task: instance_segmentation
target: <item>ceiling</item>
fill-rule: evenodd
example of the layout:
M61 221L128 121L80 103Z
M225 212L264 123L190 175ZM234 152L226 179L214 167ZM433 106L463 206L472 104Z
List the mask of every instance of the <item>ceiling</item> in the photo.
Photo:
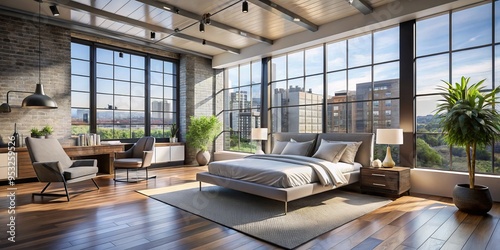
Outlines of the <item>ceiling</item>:
M237 54L243 49L260 44L271 46L277 40L302 32L316 32L319 26L350 16L369 13L371 9L396 1L394 0L293 0L248 0L248 13L242 13L243 0L220 0L214 1L198 0L44 0L41 4L34 0L23 0L9 1L1 0L0 5L0 13L35 18L40 14L48 23L71 28L72 30L104 36L125 41L154 47L179 53L188 53L210 58L226 52ZM210 24L205 25L205 32L199 32L200 21L205 13L210 13ZM55 4L61 14L57 17L53 16L49 7ZM155 32L155 40L150 39L151 31Z

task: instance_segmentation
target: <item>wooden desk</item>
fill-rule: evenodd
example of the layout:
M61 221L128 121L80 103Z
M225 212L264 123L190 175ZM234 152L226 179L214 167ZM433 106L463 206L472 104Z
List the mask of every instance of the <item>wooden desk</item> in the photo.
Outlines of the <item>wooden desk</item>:
M99 173L106 174L113 174L113 168L114 152L124 151L126 144L119 144L117 145L109 145L87 146L73 146L63 147L68 156L73 159L80 159L84 158L93 159L97 159L98 163ZM32 166L28 151L26 147L21 147L14 149L17 153L17 157L18 175L17 179L36 178L36 175ZM9 149L5 148L0 148L0 153L7 153Z

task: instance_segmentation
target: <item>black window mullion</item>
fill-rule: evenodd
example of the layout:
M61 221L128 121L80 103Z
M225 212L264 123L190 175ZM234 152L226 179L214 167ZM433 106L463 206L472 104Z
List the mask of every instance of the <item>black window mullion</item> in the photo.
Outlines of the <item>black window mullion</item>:
M150 74L151 76L150 62L151 58L148 54L145 58L145 81L144 85L145 91L145 108L145 135L150 136L151 136L151 107L150 102L151 104L150 93L150 89L151 79Z

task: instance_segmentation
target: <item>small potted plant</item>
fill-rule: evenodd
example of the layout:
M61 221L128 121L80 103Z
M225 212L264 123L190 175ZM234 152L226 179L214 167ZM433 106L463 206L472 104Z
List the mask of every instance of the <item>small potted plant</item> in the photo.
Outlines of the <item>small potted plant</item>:
M47 125L46 126L42 128L41 132L45 137L46 138L51 138L54 131L52 127Z
M42 131L37 128L33 128L29 131L31 132L31 137L34 138L45 138L43 133L42 132Z
M170 142L177 142L177 135L179 128L177 124L175 123L174 123L170 125Z
M474 84L468 84L470 78L462 77L460 83L451 84L445 81L446 86L440 87L442 99L437 107L437 115L441 125L444 138L447 144L451 146L465 147L467 165L469 177L469 183L465 184L457 184L453 191L453 200L456 206L462 211L475 214L483 214L488 212L491 208L493 203L489 189L485 186L475 184L476 148L488 145L500 137L500 115L493 105L496 101L497 96L500 92L500 87L495 88L491 91L487 92L482 92L484 79Z
M196 156L196 159L199 165L202 166L207 165L210 160L210 153L207 151L209 146L214 140L221 131L221 123L216 116L212 115L213 116L202 116L198 117L190 116L190 122L186 134L186 140L189 146L199 150Z

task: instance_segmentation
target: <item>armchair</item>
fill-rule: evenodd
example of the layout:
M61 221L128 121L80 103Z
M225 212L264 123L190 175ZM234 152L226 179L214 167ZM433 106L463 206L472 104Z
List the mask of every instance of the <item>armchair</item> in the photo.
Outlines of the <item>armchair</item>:
M72 183L90 179L99 190L99 187L93 178L95 177L98 171L97 160L93 159L71 160L62 147L57 139L37 139L28 137L25 141L30 157L34 169L37 177L40 182L48 182L47 184L40 193L33 193L32 198L36 195L41 196L66 196L68 201L70 201L67 185L67 183ZM61 182L64 184L65 194L45 193L45 191L52 182Z
M140 180L145 180L153 178L156 178L156 176L148 176L148 167L151 166L152 161L154 152L155 138L153 137L143 137L136 142L131 148L126 151L122 152L115 152L114 163L113 161L114 171L114 181L130 182L136 182ZM145 170L145 178L142 179L138 177L134 180L130 181L129 174L129 170L134 169L136 172L141 169ZM117 179L116 174L119 169L127 169L127 176L126 180L122 179Z

